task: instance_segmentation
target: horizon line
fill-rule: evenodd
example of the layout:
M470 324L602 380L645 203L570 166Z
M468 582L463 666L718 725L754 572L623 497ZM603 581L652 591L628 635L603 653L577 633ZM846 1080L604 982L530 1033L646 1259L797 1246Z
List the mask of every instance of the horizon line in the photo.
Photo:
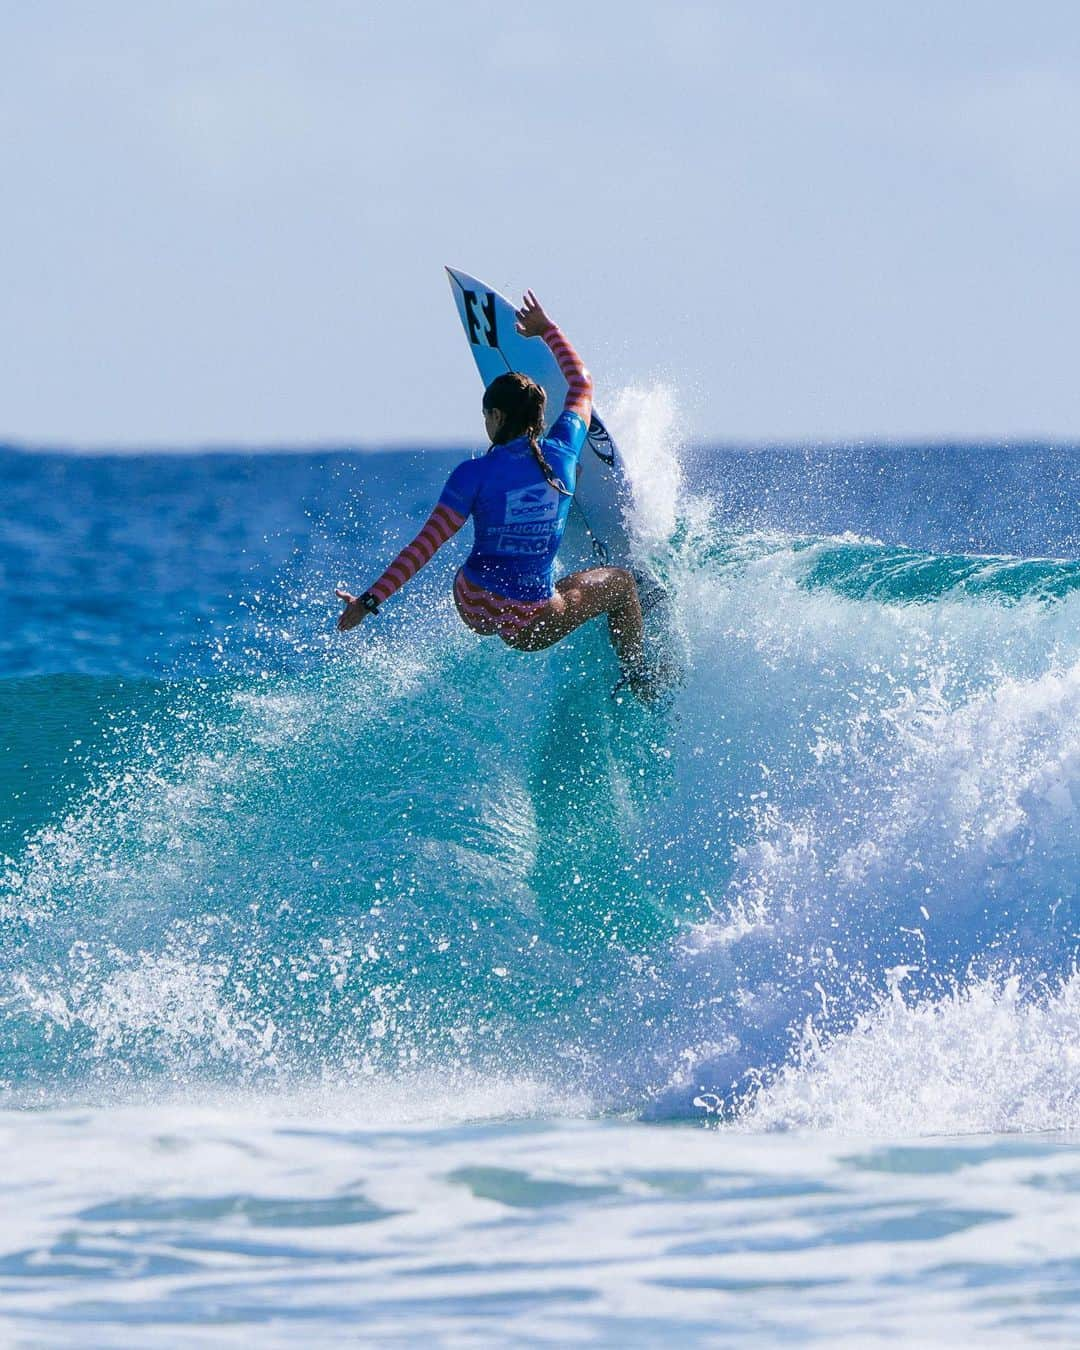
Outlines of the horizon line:
M202 457L246 457L439 453L474 453L481 445L451 440L412 442L397 440L375 443L361 443L332 440L293 443L261 444L226 440L184 444L65 444L0 439L0 453L34 456L105 458ZM937 437L925 436L778 438L694 438L681 446L692 453L707 451L753 452L875 448L880 450L1010 448L1080 449L1080 434L1064 437L1028 434L998 437L953 435Z

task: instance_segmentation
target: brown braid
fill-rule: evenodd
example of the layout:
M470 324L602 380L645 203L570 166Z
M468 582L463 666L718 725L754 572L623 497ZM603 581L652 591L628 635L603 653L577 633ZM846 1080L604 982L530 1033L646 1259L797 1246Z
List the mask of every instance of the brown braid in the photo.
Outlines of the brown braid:
M521 437L527 437L538 465L548 485L563 495L573 496L564 483L556 477L541 448L546 397L544 389L529 377L519 372L510 372L497 377L486 389L483 402L484 411L500 410L504 415L504 422L493 444L504 444Z

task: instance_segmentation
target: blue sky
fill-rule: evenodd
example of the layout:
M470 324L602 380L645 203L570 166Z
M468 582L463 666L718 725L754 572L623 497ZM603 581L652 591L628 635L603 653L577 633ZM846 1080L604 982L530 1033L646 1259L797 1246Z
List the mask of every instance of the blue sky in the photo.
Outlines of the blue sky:
M750 0L716 4L426 3L69 3L45 1L0 8L0 297L0 439L103 446L424 442L479 439L479 391L441 267L450 262L512 292L532 285L593 366L600 406L620 385L673 383L690 437L722 440L1080 436L1076 341L1080 296L1080 11L1076 4Z

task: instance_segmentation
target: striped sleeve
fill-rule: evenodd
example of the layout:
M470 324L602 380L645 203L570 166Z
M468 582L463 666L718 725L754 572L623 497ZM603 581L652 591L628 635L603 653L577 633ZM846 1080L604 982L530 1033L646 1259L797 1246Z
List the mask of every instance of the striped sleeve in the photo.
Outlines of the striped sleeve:
M380 604L395 593L428 562L437 550L462 527L467 518L440 500L415 539L402 550L379 579L368 589Z
M555 357L561 371L569 386L563 410L575 413L581 417L587 426L591 416L593 385L592 379L582 360L558 327L553 324L543 333L543 339Z

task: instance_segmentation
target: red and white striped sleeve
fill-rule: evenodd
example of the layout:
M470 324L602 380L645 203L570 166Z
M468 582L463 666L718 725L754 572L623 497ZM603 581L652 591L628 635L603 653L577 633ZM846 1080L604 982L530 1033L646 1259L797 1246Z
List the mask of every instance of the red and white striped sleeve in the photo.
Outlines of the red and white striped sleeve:
M441 501L434 509L423 527L413 541L402 550L383 574L368 590L380 604L395 593L427 563L438 549L459 530L467 518Z
M591 417L593 386L592 378L580 357L562 332L555 324L551 324L543 334L543 339L555 357L561 371L569 386L563 410L578 414L588 426Z

